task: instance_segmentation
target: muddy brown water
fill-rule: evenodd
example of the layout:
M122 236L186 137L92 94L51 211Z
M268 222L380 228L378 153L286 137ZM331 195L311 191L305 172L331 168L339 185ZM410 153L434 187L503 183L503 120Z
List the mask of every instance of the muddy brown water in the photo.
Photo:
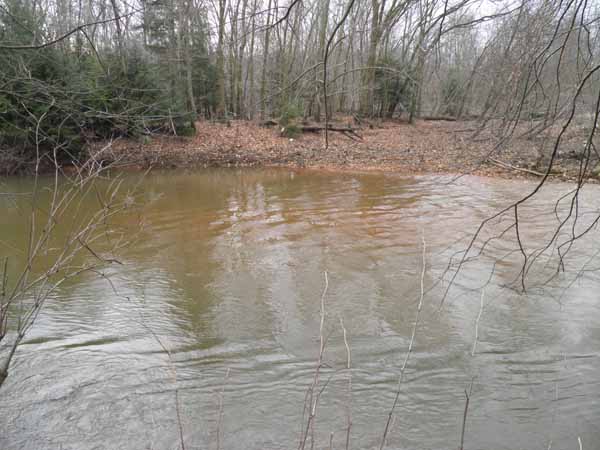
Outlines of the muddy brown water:
M595 270L598 235L593 231L568 253L564 272L554 278L555 260L543 257L531 272L526 295L510 288L523 263L512 231L492 242L484 254L464 266L441 309L440 303L448 282L438 283L452 255L465 248L466 240L484 218L532 188L531 182L465 177L453 181L448 177L254 170L214 170L191 173L150 173L142 183L144 229L135 244L120 254L123 265L109 269L116 292L105 280L88 275L60 289L48 302L17 354L9 377L0 391L0 449L166 449L179 447L175 400L177 387L186 449L215 449L220 427L220 449L298 449L306 391L313 378L319 346L319 308L327 271L329 286L324 298L326 343L313 448L344 448L348 409L352 413L351 449L378 448L398 382L399 371L410 339L420 292L422 238L426 241L423 308L386 448L419 449L458 449L467 387L473 382L465 434L465 449L531 449L564 448L600 449L600 278ZM571 186L553 183L522 210L522 235L527 251L542 246L557 223L552 203ZM25 242L26 196L1 196L0 252L16 261ZM592 220L600 205L598 186L586 187L580 199L581 225ZM348 394L348 374L340 317L346 326L351 352L352 393ZM27 192L32 186L29 179L3 180L4 192ZM173 367L154 337L154 332L171 352ZM140 174L123 175L126 183L135 183ZM559 219L570 206L563 202L558 209ZM491 224L497 233L507 222Z

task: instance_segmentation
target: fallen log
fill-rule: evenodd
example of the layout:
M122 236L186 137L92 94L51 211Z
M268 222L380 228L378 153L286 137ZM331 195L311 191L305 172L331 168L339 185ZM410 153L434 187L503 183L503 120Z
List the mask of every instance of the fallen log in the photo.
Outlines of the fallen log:
M420 116L422 117L418 117L418 119L426 121L449 121L454 122L458 120L456 117L448 116Z
M349 127L341 127L332 125L328 125L327 130L329 131L342 133L343 134L351 139L357 138L360 140L364 139L357 133L356 129ZM303 125L298 127L299 131L304 132L316 133L320 132L325 131L325 126L317 125Z
M504 162L491 157L488 157L489 162L493 163L492 164L506 169L518 171L534 175L540 177L544 177L545 175L546 174L540 172L520 167L515 166Z
M357 129L350 127L351 126L344 127L332 125L327 126L327 130L333 132L338 132L343 134L347 137L351 139L356 139L363 140L362 136L357 133ZM293 125L294 132L307 133L317 133L325 131L325 126L321 125L313 124L307 124L301 125ZM281 127L280 131L283 136L288 129L285 127Z
M272 119L268 119L260 122L260 126L265 127L270 127L277 126L278 124L278 122Z
M304 125L297 127L303 132L319 132L325 130L325 126L315 125ZM352 128L348 127L338 127L330 125L326 128L330 131L356 134L356 130Z
M362 136L357 133L357 129L348 126L344 127L331 124L327 126L327 131L338 132L344 134L348 137L351 138L355 137L362 140ZM303 124L298 124L294 125L294 129L303 133L318 133L326 130L324 125L310 124L305 123ZM281 126L278 122L273 119L268 119L260 122L260 126L265 127L270 127ZM287 127L281 127L281 132L283 135Z

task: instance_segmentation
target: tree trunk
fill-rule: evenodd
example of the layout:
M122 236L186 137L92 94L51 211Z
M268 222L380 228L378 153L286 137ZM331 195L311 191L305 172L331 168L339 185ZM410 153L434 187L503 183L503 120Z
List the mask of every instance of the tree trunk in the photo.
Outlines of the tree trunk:
M266 28L265 33L265 41L263 51L263 61L261 79L261 87L260 91L261 105L261 117L263 120L266 116L266 84L268 55L269 51L270 37L271 28L270 27L272 0L268 1Z
M189 107L192 114L191 123L192 127L196 127L194 123L198 115L193 86L193 61L190 49L191 42L190 27L190 6L191 0L188 0L185 5L185 10L182 16L183 44L183 48L185 61L186 75L186 84Z
M373 19L372 27L374 27L371 32L371 37L369 45L367 62L367 66L363 73L361 103L360 109L362 115L369 117L373 116L375 83L375 67L377 63L377 55L380 38L379 26L375 17ZM374 11L374 17L376 15Z
M217 118L224 118L226 113L225 96L225 81L224 58L223 48L224 42L226 0L219 0L218 22L218 36L216 66L216 114Z
M318 54L320 59L323 59L326 43L329 14L329 0L324 0L320 13L321 17L321 21L319 31ZM315 71L315 99L313 113L313 120L316 122L320 122L321 118L321 95L320 83L323 78L322 71L326 70L324 66L323 69Z

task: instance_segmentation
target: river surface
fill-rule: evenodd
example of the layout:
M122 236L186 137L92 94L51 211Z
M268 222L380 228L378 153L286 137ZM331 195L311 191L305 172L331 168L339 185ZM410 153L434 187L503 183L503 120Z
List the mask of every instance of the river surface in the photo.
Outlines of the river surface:
M457 265L446 271L451 257L463 249L483 219L535 187L531 182L477 178L423 177L279 170L214 170L189 173L149 173L138 187L143 207L120 219L129 224L142 217L144 226L119 256L122 264L109 268L110 282L89 273L61 288L47 303L16 355L9 377L0 390L0 449L170 449L179 447L178 408L186 449L296 449L306 424L305 399L319 358L321 298L325 309L323 328L325 347L317 391L321 393L307 447L345 449L348 415L351 411L350 449L379 448L411 337L423 286L422 308L385 448L404 449L454 449L459 447L467 390L471 390L464 437L464 449L579 449L600 449L600 277L595 270L598 235L594 230L580 240L565 259L565 272L554 276L557 260L542 256L528 275L526 294L520 291L519 271L523 262L513 229L491 242L481 256L467 261L444 296ZM557 225L553 202L571 186L554 183L521 210L521 238L527 252L543 246ZM0 197L0 253L18 262L26 241L26 195ZM591 221L600 206L600 188L591 185L582 192L579 207L582 223ZM26 192L32 189L31 179L3 180L4 192ZM483 240L507 227L511 216L484 229ZM141 174L124 174L125 185L137 183ZM343 328L352 354L349 371ZM568 208L568 201L557 208L559 220Z

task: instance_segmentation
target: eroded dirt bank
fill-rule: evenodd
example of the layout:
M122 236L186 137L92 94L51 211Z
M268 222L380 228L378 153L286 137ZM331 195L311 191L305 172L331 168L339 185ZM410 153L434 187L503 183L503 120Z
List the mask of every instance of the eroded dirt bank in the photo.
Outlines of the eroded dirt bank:
M247 121L233 121L228 124L205 122L197 122L197 134L192 137L154 137L137 140L117 139L103 157L138 167L177 167L278 166L360 170L381 170L411 173L472 173L481 175L515 177L535 177L546 170L547 161L540 157L540 149L547 155L551 152L555 134L550 130L542 136L527 138L515 133L516 137L504 146L496 148L497 140L489 129L476 134L478 124L473 122L419 121L414 125L398 122L388 122L357 128L355 124L337 123L338 127L351 126L356 129L358 137L336 132L329 132L329 148L325 149L322 133L303 133L291 139L282 135L279 127L264 127ZM579 150L585 139L583 130L576 127L562 141L561 150L552 170L553 178L570 179L577 177L580 166ZM588 171L593 172L595 160Z

